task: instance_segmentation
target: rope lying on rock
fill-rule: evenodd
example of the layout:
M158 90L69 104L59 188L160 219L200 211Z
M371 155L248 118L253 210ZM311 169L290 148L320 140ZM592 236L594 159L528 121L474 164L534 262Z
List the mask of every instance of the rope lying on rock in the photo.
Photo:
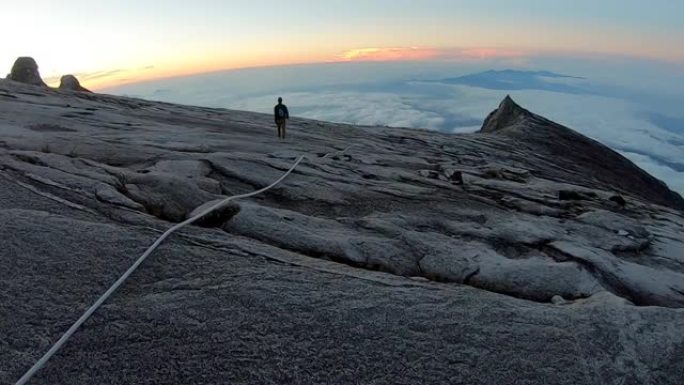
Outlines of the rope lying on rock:
M88 309L85 312L39 360L17 381L15 385L23 385L27 383L48 361L89 318L126 280L147 258L151 253L157 249L159 245L173 233L188 225L193 223L214 211L224 206L234 200L251 197L267 191L273 188L287 178L303 160L305 156L300 156L286 173L270 185L259 190L246 194L231 196L209 207L198 214L184 221L173 226L160 236L142 255L94 304Z

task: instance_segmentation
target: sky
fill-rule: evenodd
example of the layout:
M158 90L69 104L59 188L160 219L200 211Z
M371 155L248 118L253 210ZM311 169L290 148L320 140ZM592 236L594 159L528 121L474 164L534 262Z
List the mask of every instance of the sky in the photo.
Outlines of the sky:
M489 58L523 58L536 55L601 56L620 56L684 63L684 23L680 23L684 10L684 2L669 0L386 0L284 0L195 0L191 2L176 0L33 0L29 1L1 0L2 18L0 33L3 39L0 61L8 70L16 57L28 55L36 58L43 76L53 85L62 74L75 73L85 85L94 89L145 80L229 69L302 63L366 61L437 60L450 61Z

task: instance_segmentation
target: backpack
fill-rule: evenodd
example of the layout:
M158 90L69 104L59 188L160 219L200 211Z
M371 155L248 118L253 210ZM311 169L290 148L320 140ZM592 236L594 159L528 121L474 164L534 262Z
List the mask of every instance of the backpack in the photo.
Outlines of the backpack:
M278 118L285 118L285 111L283 107L279 106L278 105L277 112Z

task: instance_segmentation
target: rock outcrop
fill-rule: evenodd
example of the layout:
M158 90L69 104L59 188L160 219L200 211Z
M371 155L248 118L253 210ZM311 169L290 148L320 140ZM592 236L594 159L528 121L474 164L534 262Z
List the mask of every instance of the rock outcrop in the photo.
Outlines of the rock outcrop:
M85 88L82 87L78 79L73 75L63 75L60 80L60 84L58 88L59 90L63 90L81 92L92 92Z
M481 132L486 133L492 133L497 132L505 128L517 125L518 124L523 124L526 120L534 117L534 114L533 114L519 106L508 94L496 110L493 111L485 120Z
M602 144L584 136L568 128L525 110L507 96L496 111L491 113L485 121L481 130L484 133L508 137L535 148L536 152L530 155L536 157L531 161L544 166L547 176L560 181L577 182L593 178L600 182L604 188L624 191L659 204L679 209L684 209L684 199L678 194L670 190L666 184L642 170L626 158ZM568 171L574 171L576 175L568 177ZM563 169L559 174L554 169Z
M250 192L274 182L303 153L307 159L280 186L256 198L238 201L168 239L50 362L35 383L271 383L484 384L545 383L561 384L680 383L684 367L684 217L680 197L630 162L596 142L519 107L509 98L485 123L482 133L455 135L397 128L365 127L292 119L290 137L285 143L276 139L270 115L184 106L88 93L45 92L19 83L0 81L0 352L0 383L12 383L164 230L224 197Z
M11 70L10 74L8 74L7 79L22 83L44 87L47 87L40 75L36 61L30 57L19 57L15 62Z

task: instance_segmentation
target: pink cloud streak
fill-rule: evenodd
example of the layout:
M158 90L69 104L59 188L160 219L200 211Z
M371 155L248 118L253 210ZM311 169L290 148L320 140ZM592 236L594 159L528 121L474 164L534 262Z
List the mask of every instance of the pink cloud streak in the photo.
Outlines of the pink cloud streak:
M527 54L518 50L482 47L472 48L437 48L415 47L387 47L381 48L371 47L348 50L338 55L336 60L343 61L408 61L438 59L445 60L475 60L498 59L518 59L522 58Z

